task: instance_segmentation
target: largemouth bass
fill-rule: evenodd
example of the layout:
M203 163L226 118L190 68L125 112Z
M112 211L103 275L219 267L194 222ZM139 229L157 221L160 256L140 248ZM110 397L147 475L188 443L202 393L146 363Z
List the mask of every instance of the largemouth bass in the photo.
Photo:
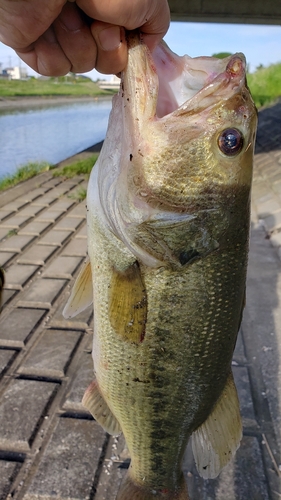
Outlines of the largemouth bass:
M67 318L73 316L94 302L94 330L93 353L95 380L86 391L83 402L104 429L114 435L123 431L131 458L128 474L117 496L118 500L189 499L180 465L190 436L198 472L205 478L215 478L233 456L240 443L242 432L238 398L231 370L231 361L244 305L248 245L250 198L254 141L256 126L256 111L245 81L245 59L241 53L224 59L178 57L162 42L152 55L136 34L129 34L129 62L122 75L120 93L114 97L107 135L98 161L91 174L87 197L89 258L79 275L64 313Z

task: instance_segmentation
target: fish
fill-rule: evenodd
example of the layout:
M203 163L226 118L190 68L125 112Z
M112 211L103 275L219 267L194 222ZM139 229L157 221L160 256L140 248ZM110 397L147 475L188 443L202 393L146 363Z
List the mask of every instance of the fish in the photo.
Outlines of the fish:
M84 394L83 404L110 435L124 434L131 460L129 469L117 495L117 500L188 500L188 491L182 468L183 455L190 438L197 468L202 478L215 478L234 455L241 441L242 429L238 397L231 368L231 362L244 307L250 220L250 199L257 112L246 82L246 64L244 55L239 53L226 58L178 56L162 41L151 54L138 33L132 32L128 34L128 63L121 75L120 91L114 98L106 137L98 160L90 176L87 195L88 256L78 276L64 310L64 317L73 317L93 303L94 313L93 361L95 378Z

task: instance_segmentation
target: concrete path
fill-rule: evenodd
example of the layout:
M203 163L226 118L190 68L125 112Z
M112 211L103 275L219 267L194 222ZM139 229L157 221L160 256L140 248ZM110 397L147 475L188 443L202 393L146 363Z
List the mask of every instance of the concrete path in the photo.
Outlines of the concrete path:
M31 500L113 500L128 466L129 461L122 437L117 439L107 436L80 403L85 389L92 380L91 344L92 340L92 313L90 309L70 322L62 318L62 310L87 250L85 202L78 203L76 193L87 184L81 176L68 180L61 177L53 178L51 173L45 173L0 195L0 264L7 271L3 308L0 323L0 499ZM197 476L189 446L187 451L184 464L191 500L281 500L281 461L280 457L281 441L281 310L279 304L281 294L281 103L260 112L260 118L257 142L253 191L252 230L246 308L233 362L233 369L238 389L244 425L244 437L240 448L233 462L225 469L217 480L204 481ZM78 157L91 154L89 150Z

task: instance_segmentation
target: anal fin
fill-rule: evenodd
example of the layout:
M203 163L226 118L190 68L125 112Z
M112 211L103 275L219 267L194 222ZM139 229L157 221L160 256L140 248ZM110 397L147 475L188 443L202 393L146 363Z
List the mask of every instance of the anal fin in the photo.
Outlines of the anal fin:
M111 411L103 397L98 386L97 381L93 381L90 385L86 390L81 403L85 406L95 419L103 428L105 431L114 436L121 434L122 430L119 423L116 418Z
M64 308L63 313L64 318L71 318L75 316L84 310L92 304L93 300L93 293L92 278L91 265L88 256L86 260L85 260L73 286L71 294Z
M242 436L242 425L238 397L232 373L230 373L223 391L212 412L207 419L192 435L192 445L194 457L199 474L205 479L217 477L223 467L227 465L230 460L234 455L240 444Z

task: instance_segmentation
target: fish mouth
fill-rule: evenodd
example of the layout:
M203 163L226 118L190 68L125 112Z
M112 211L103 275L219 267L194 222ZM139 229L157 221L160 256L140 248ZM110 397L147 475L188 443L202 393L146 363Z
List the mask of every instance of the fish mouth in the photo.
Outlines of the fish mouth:
M192 58L188 56L179 56L172 52L163 41L156 48L152 54L153 62L158 79L158 93L156 111L156 117L161 118L178 110L178 114L196 112L215 104L216 102L228 99L236 93L240 92L245 83L246 65L246 61L243 53L237 53L226 58L220 59L213 57L198 57Z

